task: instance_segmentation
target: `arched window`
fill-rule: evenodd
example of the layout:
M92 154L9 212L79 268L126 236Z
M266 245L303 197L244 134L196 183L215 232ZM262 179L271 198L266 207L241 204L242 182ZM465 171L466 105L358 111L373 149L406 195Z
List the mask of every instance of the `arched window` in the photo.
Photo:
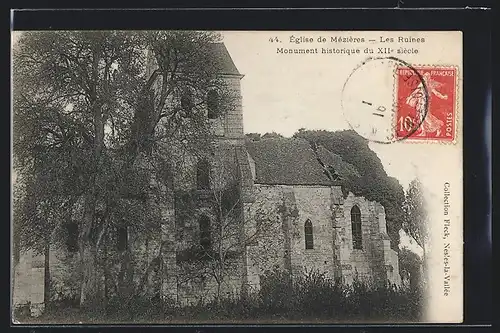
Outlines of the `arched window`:
M206 251L210 250L211 246L211 233L210 220L206 215L202 215L199 221L200 233L200 244L203 250Z
M311 221L308 219L305 223L304 227L305 235L305 248L308 249L312 249L314 248L313 235L313 229Z
M353 248L356 249L362 249L362 239L361 218L361 214L360 210L358 206L354 206L351 210L351 220L352 228L353 244Z
M198 189L209 189L210 181L210 166L209 162L205 159L202 159L198 162L197 167L197 185Z
M207 99L208 117L210 119L214 119L218 118L219 114L219 106L220 108L219 101L219 95L217 91L215 90L210 90L207 95Z

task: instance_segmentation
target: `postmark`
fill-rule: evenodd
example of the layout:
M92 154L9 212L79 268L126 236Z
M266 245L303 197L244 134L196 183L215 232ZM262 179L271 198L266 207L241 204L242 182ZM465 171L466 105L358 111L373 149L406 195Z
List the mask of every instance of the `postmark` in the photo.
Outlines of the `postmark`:
M395 135L396 139L408 138L412 140L427 141L454 141L456 137L456 85L457 71L455 67L435 66L420 66L412 68L405 66L400 66L397 70L396 86L397 103L395 121ZM409 81L419 82L417 86L405 84ZM415 68L421 76L416 77Z
M429 95L427 89L427 84L421 73L409 63L394 57L386 57L382 58L369 58L354 69L347 79L342 89L341 102L343 114L350 127L369 141L386 144L406 139L414 135L425 121L428 107ZM397 87L404 91L412 91L419 88L419 111L418 116L415 112L405 114L406 120L406 131L396 132L396 119L398 115L399 98ZM398 70L403 68L412 75L398 77Z

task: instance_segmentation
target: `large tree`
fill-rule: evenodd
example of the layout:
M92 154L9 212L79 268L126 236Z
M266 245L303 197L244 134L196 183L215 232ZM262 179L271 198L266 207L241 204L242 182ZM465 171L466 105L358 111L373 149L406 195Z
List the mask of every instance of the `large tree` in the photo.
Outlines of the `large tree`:
M78 243L82 274L80 300L81 307L93 307L101 301L101 285L97 267L98 252L113 220L128 218L130 223L143 224L154 218L145 207L158 201L153 197L159 193L149 186L160 164L172 158L172 149L197 149L206 145L208 137L208 121L204 115L207 93L211 88L220 91L221 109L226 101L229 108L231 97L220 75L213 43L220 41L219 34L199 32L123 32L119 31L75 32L22 32L13 53L14 123L14 166L21 179L42 179L34 196L24 196L24 201L37 205L33 198L49 189L44 196L51 205L62 199L66 204L58 206L58 215L71 215L80 210ZM40 219L29 218L25 213L20 234L29 235L30 226L40 225ZM130 209L145 212L136 214L137 219L130 220ZM125 204L131 200L141 204L137 205Z
M422 185L418 179L414 179L410 184L406 192L405 199L403 206L404 216L402 228L407 234L414 239L417 244L422 248L423 253L422 257L425 264L426 254L428 247L429 234L428 223L428 216L425 204L424 196L422 190Z

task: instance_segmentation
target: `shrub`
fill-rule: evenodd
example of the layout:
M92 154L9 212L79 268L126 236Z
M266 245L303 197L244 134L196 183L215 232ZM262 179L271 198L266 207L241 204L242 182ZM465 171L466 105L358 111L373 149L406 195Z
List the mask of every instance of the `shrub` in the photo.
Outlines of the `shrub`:
M329 316L342 315L346 292L345 286L332 280L323 273L311 270L312 271L306 271L304 275L298 278L294 283L294 290L296 309L301 313L310 316L317 316L322 317Z
M50 291L50 299L48 304L46 304L46 310L56 312L63 308L77 308L79 305L79 299L80 295L74 290L77 288L72 288L71 286L66 280L62 283L57 283L54 279L50 279L49 289ZM70 285L70 288L65 286Z
M294 308L295 304L294 294L294 290L290 276L287 271L280 270L275 268L271 271L267 271L261 278L261 288L259 293L260 307L268 313L276 314L287 313Z
M13 319L17 321L24 321L28 318L30 317L30 302L18 306L13 309Z
M376 321L381 319L403 321L419 321L421 314L421 303L422 295L409 289L401 289L389 284L377 286L369 282L362 281L356 276L352 284L347 285L339 281L334 281L323 273L316 271L307 271L301 276L291 281L287 272L276 270L267 273L261 279L262 287L260 291L260 307L269 315L277 315L288 318L300 318L306 320L320 319L324 320L345 321L351 320Z
M174 301L160 298L158 294L152 297L143 296L127 297L112 297L107 304L107 313L93 314L80 312L81 317L91 321L146 322L242 322L286 322L291 320L306 322L375 322L380 320L402 322L418 322L422 314L422 296L424 292L420 289L400 288L389 284L377 286L356 277L351 284L346 284L341 281L335 281L319 271L306 271L300 277L292 279L287 271L276 268L261 275L261 287L259 291L241 297L237 295L227 295L222 298L209 301L200 300L195 304L181 308L176 306ZM70 304L73 300L61 300L63 304Z

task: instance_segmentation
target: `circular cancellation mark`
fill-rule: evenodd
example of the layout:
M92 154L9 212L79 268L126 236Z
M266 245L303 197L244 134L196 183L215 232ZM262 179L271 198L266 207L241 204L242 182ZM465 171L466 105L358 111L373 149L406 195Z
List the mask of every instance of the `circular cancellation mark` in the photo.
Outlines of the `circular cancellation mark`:
M429 96L426 83L422 75L413 67L403 60L393 57L386 57L382 58L368 58L354 69L347 79L342 89L341 102L343 114L350 127L369 141L386 144L406 139L414 134L424 122L428 110ZM407 119L404 125L409 129L404 136L397 136L395 132L397 123L396 119L398 104L414 102L416 111L413 119ZM408 85L406 91L412 91L411 96L398 96L397 84L403 84ZM405 74L400 75L398 70Z

